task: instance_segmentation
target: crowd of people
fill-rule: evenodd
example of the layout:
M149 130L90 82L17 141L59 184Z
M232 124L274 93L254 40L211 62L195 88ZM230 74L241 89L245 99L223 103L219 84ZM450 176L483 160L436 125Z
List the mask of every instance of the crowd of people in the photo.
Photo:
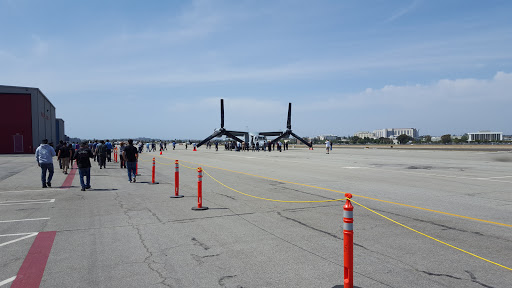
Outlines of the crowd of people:
M41 176L42 188L51 187L51 181L54 174L53 157L57 156L58 163L60 168L64 174L68 174L71 162L76 161L80 177L81 191L91 188L90 170L92 165L90 159L94 159L94 162L98 162L100 169L106 168L106 162L112 162L112 153L114 146L109 140L104 140L87 142L87 141L77 144L68 143L61 141L54 149L53 145L49 144L47 139L43 139L41 144L36 150L35 155L38 166L41 167ZM119 153L120 167L127 169L129 182L136 182L136 164L139 152L142 150L142 143L135 147L131 138L126 146L124 142L120 143ZM161 150L167 145L161 145Z
M54 148L52 143L48 143L48 139L44 139L41 144L36 150L35 156L39 167L41 167L41 176L42 188L51 187L51 181L54 174L53 157L56 156L61 170L63 174L67 174L71 164L76 161L80 177L81 190L84 191L91 188L90 175L91 159L99 165L100 169L106 168L106 162L112 162L112 153L116 145L107 140L103 140L85 141L80 144L74 143L67 143L62 141ZM139 141L136 145L131 138L126 142L119 142L119 158L120 168L127 169L129 183L136 183L136 165L139 154L143 152L144 144ZM225 150L232 151L269 151L279 151L288 150L288 143L264 141L260 146L259 142L249 144L245 142L227 141L224 145ZM146 152L156 151L157 143L154 142L146 144ZM218 140L212 143L208 141L205 148L210 149L214 146L216 151L218 151L219 144ZM167 150L167 142L163 141L159 143L160 152ZM332 149L332 144L326 140L326 147L327 155ZM173 150L176 150L176 141L172 141ZM197 144L192 143L195 151ZM188 149L188 143L185 143L185 149Z

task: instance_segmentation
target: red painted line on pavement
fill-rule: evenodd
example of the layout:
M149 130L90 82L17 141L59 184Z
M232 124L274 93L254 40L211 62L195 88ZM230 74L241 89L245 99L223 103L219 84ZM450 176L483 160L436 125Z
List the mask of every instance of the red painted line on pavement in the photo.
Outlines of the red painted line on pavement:
M60 188L62 189L66 189L71 187L73 180L77 171L77 166L75 161L73 161L73 163L69 173L65 180Z
M56 231L50 231L48 232L40 232L36 237L15 279L10 288L38 288L42 279L49 255L56 235Z

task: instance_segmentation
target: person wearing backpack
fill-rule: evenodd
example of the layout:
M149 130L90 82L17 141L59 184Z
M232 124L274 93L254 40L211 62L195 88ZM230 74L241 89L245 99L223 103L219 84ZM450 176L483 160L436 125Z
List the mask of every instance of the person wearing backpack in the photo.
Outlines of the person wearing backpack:
M60 159L61 163L61 168L64 174L68 174L67 170L68 172L70 162L71 152L66 143L64 141L58 151L58 159Z
M75 152L74 159L76 159L79 172L80 179L80 183L82 188L81 191L84 191L91 188L90 181L90 173L91 165L90 158L93 158L94 156L92 152L88 147L87 142L83 142L80 149ZM86 178L85 183L84 182L84 177Z

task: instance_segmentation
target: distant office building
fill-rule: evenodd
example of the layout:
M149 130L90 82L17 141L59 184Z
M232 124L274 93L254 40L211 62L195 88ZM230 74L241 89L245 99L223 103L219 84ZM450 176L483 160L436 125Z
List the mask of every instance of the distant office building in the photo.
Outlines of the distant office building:
M334 135L322 135L318 136L319 140L323 141L327 140L331 141L335 141L338 140L338 136Z
M0 115L0 154L19 153L34 153L37 148L43 139L48 139L48 141L57 144L59 139L64 139L64 120L59 120L59 128L60 132L57 132L57 120L55 114L55 108L45 95L37 88L6 86L0 85L0 101L5 110Z
M496 132L484 131L481 131L473 133L468 133L468 140L469 142L476 141L503 141L503 132Z
M374 139L376 138L374 133L368 132L358 132L353 135L356 136L360 138L367 138Z
M57 118L56 121L56 142L62 141L66 141L64 131L64 120L59 118Z
M382 138L380 137L387 138L395 138L399 136L400 135L404 134L413 138L417 138L419 137L419 133L417 129L413 128L387 128L389 129L374 130L373 133L376 139L377 138Z

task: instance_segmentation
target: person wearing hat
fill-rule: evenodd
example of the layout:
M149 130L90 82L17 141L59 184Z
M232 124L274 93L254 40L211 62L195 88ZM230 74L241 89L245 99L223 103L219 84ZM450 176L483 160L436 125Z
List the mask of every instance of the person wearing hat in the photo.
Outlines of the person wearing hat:
M36 150L35 154L38 165L41 169L41 174L42 188L51 187L51 182L54 172L53 160L53 156L56 156L56 153L53 147L50 146L47 139L44 139L40 145ZM48 178L46 178L47 171L48 173L49 171Z

